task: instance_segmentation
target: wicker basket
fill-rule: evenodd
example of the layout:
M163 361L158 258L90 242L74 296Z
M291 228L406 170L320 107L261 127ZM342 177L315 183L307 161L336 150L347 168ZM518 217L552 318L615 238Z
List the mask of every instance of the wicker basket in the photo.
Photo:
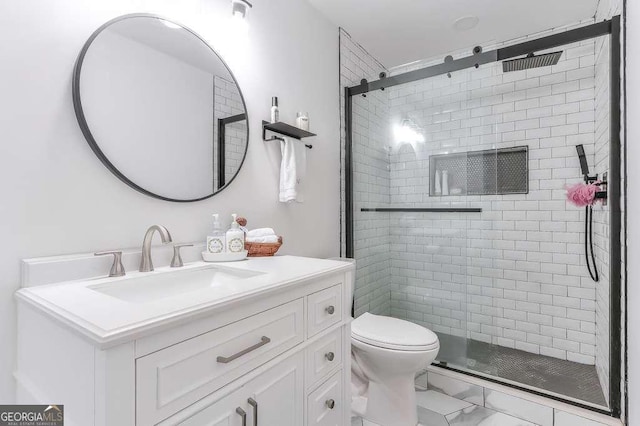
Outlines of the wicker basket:
M282 237L280 236L277 243L254 243L245 241L245 248L248 252L248 257L261 257L272 256L278 251L281 246L283 242Z

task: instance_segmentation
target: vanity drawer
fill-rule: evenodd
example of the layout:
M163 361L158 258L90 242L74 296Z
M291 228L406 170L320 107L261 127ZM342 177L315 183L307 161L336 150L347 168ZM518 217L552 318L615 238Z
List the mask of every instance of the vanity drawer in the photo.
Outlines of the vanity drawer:
M342 389L342 375L341 369L316 390L309 395L307 402L308 411L307 426L341 426L344 418L343 411L346 407L343 406Z
M303 300L299 299L215 330L143 357L136 360L136 394L137 420L138 424L154 424L220 388L303 341Z
M306 368L307 386L312 386L327 376L341 365L343 356L342 345L343 340L342 337L343 329L339 328L306 348Z
M342 317L342 283L307 296L307 336L310 337L334 324L338 323Z

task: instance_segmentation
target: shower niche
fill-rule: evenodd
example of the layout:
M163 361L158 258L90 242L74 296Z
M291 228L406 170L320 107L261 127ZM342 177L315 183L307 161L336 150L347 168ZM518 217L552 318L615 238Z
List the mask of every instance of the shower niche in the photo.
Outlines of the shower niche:
M437 196L484 195L521 194L528 193L528 146L523 146L498 149L494 149L435 155L429 156L429 196Z

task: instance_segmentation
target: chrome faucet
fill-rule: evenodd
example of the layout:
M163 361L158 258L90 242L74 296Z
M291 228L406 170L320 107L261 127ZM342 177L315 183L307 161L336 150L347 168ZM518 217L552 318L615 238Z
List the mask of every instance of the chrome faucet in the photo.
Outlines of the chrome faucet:
M151 257L151 245L153 237L155 231L158 231L164 244L172 242L171 236L168 230L164 226L158 225L154 225L147 229L143 242L142 251L142 256L139 269L140 272L149 272L154 270L154 269Z

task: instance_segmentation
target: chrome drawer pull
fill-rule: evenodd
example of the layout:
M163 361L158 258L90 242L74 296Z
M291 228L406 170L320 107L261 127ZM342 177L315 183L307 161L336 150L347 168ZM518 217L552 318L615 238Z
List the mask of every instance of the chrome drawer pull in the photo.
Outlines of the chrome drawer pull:
M250 404L253 408L254 412L254 426L258 426L258 405L257 401L252 398L249 398L248 400L249 406Z
M263 346L269 343L271 339L265 336L261 336L261 342L260 342L241 351L229 357L217 356L217 362L222 363L228 363L242 356Z
M335 307L332 305L330 305L330 306L326 308L326 312L331 315L334 314L335 310Z
M333 352L327 352L329 353L325 354L326 359L331 362L332 361L333 361L335 356Z
M335 401L333 399L329 399L326 401L326 405L329 409L333 409L335 406Z
M246 412L241 408L239 407L236 408L236 413L240 415L242 419L242 426L247 426Z

